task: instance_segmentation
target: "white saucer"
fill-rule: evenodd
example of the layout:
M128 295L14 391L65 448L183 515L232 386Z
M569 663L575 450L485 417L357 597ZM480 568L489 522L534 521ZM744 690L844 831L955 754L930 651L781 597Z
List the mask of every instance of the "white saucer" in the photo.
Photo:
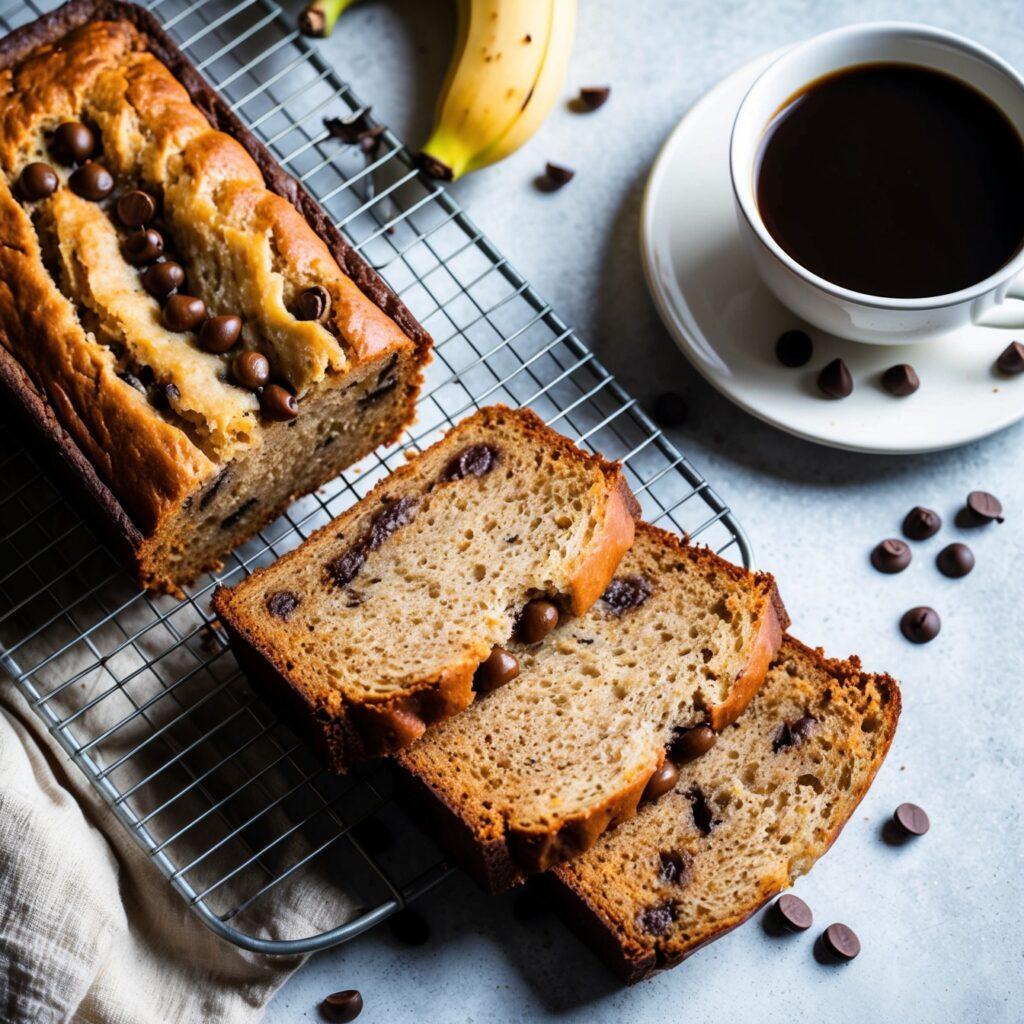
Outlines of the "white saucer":
M798 437L835 447L871 453L908 454L949 448L987 436L1024 418L1024 374L1012 379L996 373L993 363L1000 352L1024 331L975 326L934 341L905 346L868 345L841 340L805 326L773 297L757 276L737 229L728 168L729 137L735 113L751 82L778 54L769 54L752 61L717 85L687 113L665 143L650 173L641 216L641 248L648 285L668 331L699 372L722 393L751 414ZM808 366L790 370L777 362L773 348L780 333L801 326L814 338L814 355ZM846 361L856 384L852 395L839 401L826 398L815 387L818 370L838 355ZM906 398L894 398L881 389L878 376L889 366L905 362L914 366L922 382L919 391Z

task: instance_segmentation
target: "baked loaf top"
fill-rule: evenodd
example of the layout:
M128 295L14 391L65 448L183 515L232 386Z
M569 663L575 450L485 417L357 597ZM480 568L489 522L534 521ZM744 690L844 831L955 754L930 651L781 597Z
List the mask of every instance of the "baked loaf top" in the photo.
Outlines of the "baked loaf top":
M674 790L598 841L588 853L551 871L556 897L574 927L626 981L633 982L658 969L669 967L739 924L811 866L827 851L867 790L891 745L901 706L898 684L888 676L864 674L857 660L831 661L788 636L762 687L743 716L723 733L712 751L683 768Z
M152 19L128 4L74 3L4 43L0 76L0 317L2 341L48 398L63 423L144 534L150 532L222 464L262 443L260 402L252 389L235 381L227 356L203 348L194 332L171 324L128 251L130 233L118 219L117 199L133 188L156 200L155 226L172 254L187 266L187 293L203 300L210 315L241 317L241 346L267 355L272 378L298 397L384 353L414 348L416 343L348 277L324 240L293 202L267 187L259 165L239 141L214 126L184 86L152 49L158 38L135 27ZM60 155L59 126L83 124L95 139L91 164ZM320 319L302 319L295 304L311 286L323 290L330 312ZM26 167L44 162L58 178L55 190L26 188ZM81 173L98 164L113 176L113 188L105 196L93 195ZM81 24L55 40L32 45L36 36L89 15L120 17ZM144 394L147 383L159 391L159 404Z
M519 675L457 716L437 727L397 758L411 797L425 801L437 820L439 837L486 888L496 892L589 848L604 830L634 815L644 790L672 758L683 758L696 741L692 728L714 740L708 725L720 731L744 710L778 650L786 620L772 577L740 570L707 550L683 545L676 536L646 524L638 524L635 544L624 557L610 586L585 617L562 624L539 644L511 643L507 648L519 663Z
M267 677L277 689L296 693L322 730L331 763L338 769L359 758L399 749L418 737L428 725L471 703L474 672L496 644L507 643L523 607L534 598L549 596L567 612L582 614L600 596L633 539L636 506L618 466L582 452L529 411L493 405L467 418L430 448L380 482L365 498L284 557L231 590L218 589L213 602L250 674Z

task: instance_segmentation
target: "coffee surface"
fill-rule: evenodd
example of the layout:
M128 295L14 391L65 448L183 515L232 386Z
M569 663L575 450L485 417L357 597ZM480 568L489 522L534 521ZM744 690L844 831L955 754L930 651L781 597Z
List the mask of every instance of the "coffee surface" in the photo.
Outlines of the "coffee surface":
M758 209L770 234L795 261L824 279L853 290L879 296L903 298L943 295L976 284L1007 264L1024 240L1024 144L1009 120L991 101L958 79L917 66L901 64L858 65L817 80L786 102L766 129L755 169Z

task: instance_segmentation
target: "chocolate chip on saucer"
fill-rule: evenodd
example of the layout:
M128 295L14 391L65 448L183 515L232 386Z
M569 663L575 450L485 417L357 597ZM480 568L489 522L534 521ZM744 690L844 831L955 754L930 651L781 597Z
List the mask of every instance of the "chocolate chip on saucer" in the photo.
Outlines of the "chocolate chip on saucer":
M605 86L603 87L584 87L580 89L579 98L578 109L590 112L597 110L607 102L611 91L610 87Z
M882 374L881 383L884 390L896 397L906 397L917 391L920 386L920 380L914 368L908 364L898 364L891 367Z
M968 494L964 511L966 514L961 521L961 525L984 525L994 521L998 523L1004 523L1003 509L1000 501L992 494L982 491L973 491Z
M900 572L907 568L911 561L911 554L910 547L902 540L892 538L881 541L872 551L870 558L872 565L881 573L892 574Z
M826 928L821 937L822 945L825 951L836 960L842 962L850 962L859 954L861 948L858 938L851 928L841 923L835 923Z
M1013 341L1002 352L996 360L996 368L1005 375L1017 375L1024 372L1024 344L1018 341Z
M363 1001L359 990L343 990L330 994L323 1000L321 1007L324 1015L328 1020L345 1024L355 1020L360 1014L363 1008Z
M967 545L958 542L949 544L940 551L936 557L936 564L939 570L946 576L952 578L962 578L971 572L975 565L975 558L972 551Z
M655 420L659 425L667 427L676 427L681 425L686 419L688 411L687 403L681 394L677 392L664 392L655 398L652 411Z
M941 628L941 621L936 611L928 606L917 606L906 611L900 621L900 628L905 638L914 643L919 644L927 643L934 639L939 633Z
M787 893L780 896L773 906L773 911L778 922L785 930L796 933L808 930L813 925L813 914L809 906L800 898L792 894Z
M563 187L571 181L576 174L573 170L564 166L548 162L545 168L545 174L540 181L542 190L553 191Z
M942 526L941 517L933 510L920 506L915 506L905 516L902 526L903 533L910 540L922 540L927 539L936 534Z
M793 329L785 332L777 339L775 349L776 357L781 364L790 368L796 368L804 365L811 359L813 352L813 344L809 335L801 330Z
M903 803L897 807L893 815L893 821L903 835L912 836L922 836L929 831L930 823L928 816L923 809L913 803Z
M821 371L818 377L818 387L826 396L835 399L841 399L849 396L854 388L852 377L844 361L840 358L836 358L826 365Z

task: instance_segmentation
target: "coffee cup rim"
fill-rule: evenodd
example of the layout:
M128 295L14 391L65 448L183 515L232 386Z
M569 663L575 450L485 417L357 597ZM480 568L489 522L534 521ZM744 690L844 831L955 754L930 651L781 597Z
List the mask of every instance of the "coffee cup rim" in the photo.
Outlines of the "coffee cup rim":
M897 310L928 310L970 302L1009 282L1024 270L1024 243L1011 259L987 278L956 292L913 298L886 297L852 290L821 277L798 262L783 249L768 230L758 210L753 185L753 167L740 166L739 143L740 122L748 105L771 73L785 63L795 62L817 49L845 36L886 33L896 36L915 36L943 42L985 62L1009 78L1024 97L1024 77L1005 60L989 49L957 33L914 22L892 21L871 21L857 23L830 30L793 45L781 53L764 68L745 93L734 118L730 135L729 153L731 186L738 208L759 242L794 274L821 291L844 301L870 307ZM862 58L849 62L837 63L831 72L868 63L879 62L866 53ZM950 73L939 64L920 60L921 65L942 73ZM1020 136L1024 146L1024 136L1013 119L1006 115ZM988 100L1002 110L1002 106L984 92ZM758 131L763 132L768 125L759 125Z

